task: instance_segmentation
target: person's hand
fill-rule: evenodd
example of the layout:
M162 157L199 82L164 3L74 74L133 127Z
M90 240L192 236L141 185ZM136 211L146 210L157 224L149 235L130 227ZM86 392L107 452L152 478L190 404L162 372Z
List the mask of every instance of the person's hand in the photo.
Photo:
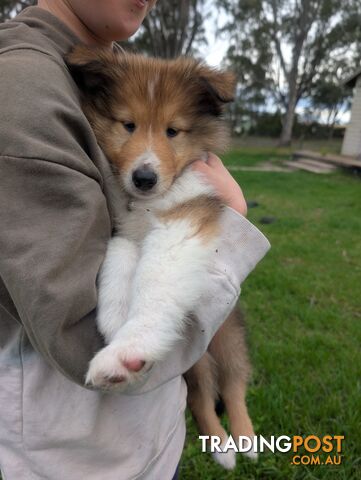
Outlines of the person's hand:
M243 216L247 216L247 205L241 188L223 164L220 158L212 153L208 153L208 157L206 162L199 160L193 162L192 167L195 171L202 173L208 183L210 183L215 189L220 199L227 205L235 210Z

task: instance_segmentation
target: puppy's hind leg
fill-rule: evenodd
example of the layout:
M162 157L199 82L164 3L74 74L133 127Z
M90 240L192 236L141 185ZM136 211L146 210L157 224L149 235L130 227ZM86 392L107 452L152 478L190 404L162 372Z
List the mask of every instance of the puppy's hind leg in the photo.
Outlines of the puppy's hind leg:
M202 358L184 375L188 385L188 405L202 435L216 436L221 439L221 443L220 448L225 445L228 435L222 426L220 420L215 411L215 404L217 396L217 391L216 368L213 360L207 351ZM215 461L227 469L234 469L236 462L235 452L231 449L226 452L211 452Z
M247 384L251 368L249 363L245 338L245 332L240 311L236 307L216 334L211 343L209 349L212 356L216 361L218 369L220 395L223 400L229 418L231 434L237 445L240 436L245 436L249 438L253 441L254 433L253 425L248 413L246 402L246 394ZM252 448L250 451L243 453L251 459L257 459L257 454Z
M253 446L254 431L251 419L250 419L247 408L245 399L246 389L246 384L242 380L237 382L228 382L223 386L221 394L229 417L231 433L233 438L237 443L240 436L246 436L251 440ZM252 448L243 454L251 459L256 460L258 455Z

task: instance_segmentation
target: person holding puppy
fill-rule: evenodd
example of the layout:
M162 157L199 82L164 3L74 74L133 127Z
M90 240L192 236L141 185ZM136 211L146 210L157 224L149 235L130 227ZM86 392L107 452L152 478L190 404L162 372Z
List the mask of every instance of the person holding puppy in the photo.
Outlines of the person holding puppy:
M94 323L97 298L96 280L112 231L112 219L107 182L111 170L80 107L79 93L62 57L77 43L113 48L112 41L128 39L139 27L155 1L137 0L39 0L38 5L27 9L11 21L0 26L0 101L2 112L0 124L0 380L0 467L6 479L103 479L171 479L175 474L184 443L185 425L186 386L182 376L204 353L212 337L229 313L219 306L217 296L229 296L230 309L237 300L240 284L269 249L269 242L246 218L246 204L241 190L217 157L210 153L207 163L195 162L194 167L203 173L227 206L227 228L224 234L222 254L215 258L215 276L210 282L209 297L196 308L197 319L187 330L188 342L180 342L166 361L154 365L142 383L123 393L110 393L86 388L84 381L89 362L104 343ZM227 265L227 275L219 266Z

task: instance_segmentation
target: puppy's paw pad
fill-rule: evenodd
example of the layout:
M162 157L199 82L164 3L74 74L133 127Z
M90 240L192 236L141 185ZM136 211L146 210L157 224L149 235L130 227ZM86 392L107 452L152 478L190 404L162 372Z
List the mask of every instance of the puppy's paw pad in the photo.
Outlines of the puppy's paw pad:
M129 371L134 372L138 372L142 370L145 366L146 364L147 363L143 360L133 359L135 360L125 360L123 363L124 365Z
M114 387L120 384L124 384L128 381L127 369L122 364L113 348L109 346L99 351L95 356L90 363L86 378L86 384L98 387L106 388L109 387Z
M141 380L143 376L151 367L153 363L143 360L139 360L140 355L136 358L129 358L129 356L125 356L123 350L117 346L109 345L98 352L90 363L86 378L86 384L96 387L113 390L121 388L125 388L130 384Z

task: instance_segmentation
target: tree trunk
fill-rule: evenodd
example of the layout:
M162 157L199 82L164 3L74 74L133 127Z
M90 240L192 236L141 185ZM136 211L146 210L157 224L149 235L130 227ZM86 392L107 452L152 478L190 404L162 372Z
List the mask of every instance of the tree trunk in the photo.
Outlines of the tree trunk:
M302 8L300 14L298 29L296 29L295 40L292 53L292 60L290 73L286 77L288 81L288 89L289 93L286 113L284 119L279 145L286 146L291 144L293 127L295 115L295 110L299 97L299 88L298 84L299 70L299 65L302 49L312 24L308 20L310 8L310 0L304 0L301 2Z
M293 63L293 67L290 73L288 80L289 94L286 112L283 121L282 130L279 142L279 146L287 146L291 144L293 127L295 114L295 110L298 100L298 88L297 83L298 63L299 55L297 52L297 57L294 53Z
M295 115L295 109L297 101L297 95L295 90L290 96L283 122L282 130L279 142L279 146L287 146L291 144L293 127Z
M333 115L332 122L330 122L329 127L329 132L328 139L331 140L333 139L335 127L337 115L338 115L338 111L339 111L337 107L336 107L333 113ZM330 116L331 118L331 113Z

